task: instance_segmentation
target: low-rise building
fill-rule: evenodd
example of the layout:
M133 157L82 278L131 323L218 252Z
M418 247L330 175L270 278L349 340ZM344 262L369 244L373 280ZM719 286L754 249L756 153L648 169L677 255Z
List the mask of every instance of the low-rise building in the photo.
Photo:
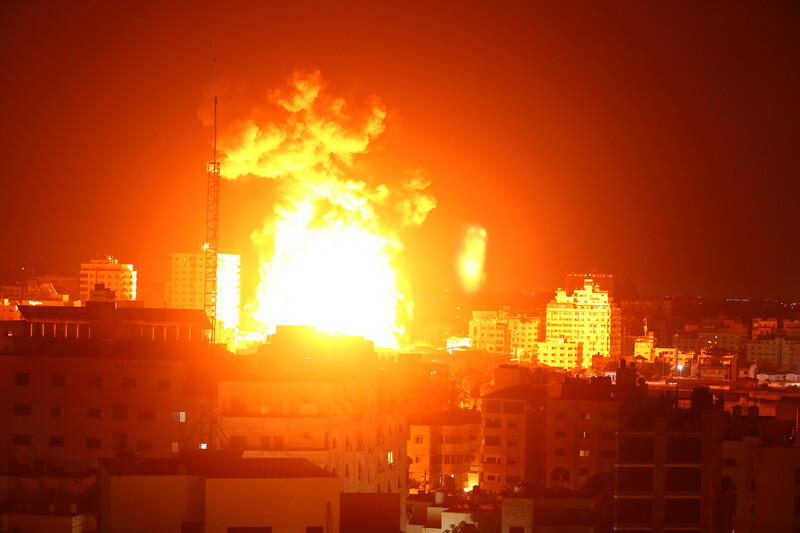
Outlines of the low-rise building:
M170 459L143 459L123 454L115 459L102 459L99 475L101 509L100 516L103 531L114 533L150 531L155 532L214 533L289 531L324 533L337 533L339 529L340 496L338 478L304 459L274 458L248 459L207 451Z

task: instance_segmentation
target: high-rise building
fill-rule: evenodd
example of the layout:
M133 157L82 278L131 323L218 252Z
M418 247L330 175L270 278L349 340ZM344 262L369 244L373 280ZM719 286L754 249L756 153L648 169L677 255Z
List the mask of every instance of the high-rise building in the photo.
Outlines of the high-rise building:
M568 296L565 290L557 291L555 299L546 305L546 327L545 342L549 344L556 343L580 343L582 347L582 361L565 360L565 364L582 367L591 366L592 357L598 355L604 357L619 357L621 345L621 317L619 308L609 297L608 291L598 290L591 278L585 278L583 289L578 289ZM547 347L539 345L540 350Z
M108 289L114 291L116 300L135 300L137 296L137 273L134 269L132 264L120 264L118 260L110 255L100 255L90 262L81 264L80 273L80 299L84 301L88 300L91 292L97 284L102 284Z
M166 288L166 303L168 308L187 309L204 309L205 281L205 253L200 251L195 253L175 253L171 254L170 279ZM218 329L237 329L239 325L240 301L240 255L219 254L217 272L217 313Z

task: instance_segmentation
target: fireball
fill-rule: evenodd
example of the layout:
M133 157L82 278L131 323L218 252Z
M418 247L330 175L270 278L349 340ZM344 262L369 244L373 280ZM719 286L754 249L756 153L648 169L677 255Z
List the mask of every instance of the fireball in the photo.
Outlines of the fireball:
M367 154L370 143L384 131L385 107L376 97L359 106L328 93L319 71L307 73L296 73L285 89L271 92L268 103L275 108L283 120L263 123L253 116L234 121L220 141L222 177L232 179L246 175L281 180L282 197L266 216L263 228L251 235L260 257L260 281L254 301L246 307L265 332L272 332L277 325L310 325L327 332L361 336L382 347L395 348L412 311L407 282L393 264L403 246L398 234L403 228L420 225L437 202L426 191L430 183L421 172L409 172L401 185L391 188L385 184L371 186L350 176L359 155Z

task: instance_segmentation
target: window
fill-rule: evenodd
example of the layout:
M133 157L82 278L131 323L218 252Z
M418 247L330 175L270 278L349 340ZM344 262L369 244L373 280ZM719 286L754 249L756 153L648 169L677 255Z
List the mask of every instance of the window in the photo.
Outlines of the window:
M155 415L155 411L151 410L140 410L138 414L138 420L141 421L155 421L156 417Z
M62 408L58 406L52 406L50 409L50 416L53 417L61 417L63 413Z
M64 447L64 437L62 436L50 436L49 441L50 447Z
M579 456L582 457L588 457L591 455L590 450L579 450Z
M158 382L158 390L161 391L169 391L170 389L170 383L168 379L159 379Z
M86 447L89 449L100 449L101 447L101 439L99 438L87 438L87 442Z
M665 498L664 522L668 524L698 524L700 521L701 507L699 498Z
M13 445L21 445L25 446L31 444L31 436L26 434L15 434L12 439Z
M128 416L128 408L127 404L114 404L113 411L113 420L127 420Z
M506 464L509 465L516 465L516 458L507 458L506 460Z
M124 389L136 389L137 387L137 378L127 377L123 378L122 387Z
M422 444L423 442L423 437L418 435L414 436L414 443L417 444Z
M735 458L725 458L724 461L724 466L729 467L736 467L737 465L737 459ZM800 486L800 476L798 476L798 473L800 473L800 471L796 471L795 482L795 486Z
M501 402L497 400L485 400L485 411L488 413L501 413Z
M29 386L30 382L30 377L28 373L15 373L15 379L14 384L17 386Z
M583 420L590 420L591 418L591 414L589 413L581 413L580 415L580 419Z
M31 406L29 405L14 405L13 410L14 415L30 415L31 413Z
M172 421L174 422L185 423L186 421L186 412L180 411L176 412L172 412Z
M513 440L509 440L507 443L507 446L510 447L516 447L517 445L517 441Z
M507 428L510 429L516 429L517 427L517 423L515 422L508 422L507 424Z
M103 384L103 378L100 376L89 376L87 380L87 384L89 388L102 388Z
M487 446L500 446L501 444L501 440L499 436L488 436L484 437L484 445Z
M526 529L522 526L510 526L509 529L509 533L524 533Z
M65 376L63 375L58 374L54 374L52 375L51 376L51 386L57 387L61 387L65 386Z
M100 419L101 417L102 412L101 408L87 408L87 418L89 418Z

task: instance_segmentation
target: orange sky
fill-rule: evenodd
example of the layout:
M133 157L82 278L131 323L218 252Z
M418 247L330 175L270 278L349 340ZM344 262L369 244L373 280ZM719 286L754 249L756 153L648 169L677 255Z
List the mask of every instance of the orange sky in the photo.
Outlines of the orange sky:
M1 145L5 150L0 190L0 236L3 266L29 264L77 274L78 264L104 249L137 266L141 279L165 277L170 251L190 251L204 240L205 162L211 155L211 132L199 119L211 96L211 35L216 33L221 125L258 105L298 69L320 69L332 92L357 102L376 94L387 108L386 128L360 164L363 179L394 184L409 169L424 169L438 204L422 226L404 229L403 268L417 290L455 286L458 249L470 223L487 229L487 290L548 289L560 283L566 270L597 268L632 280L642 293L800 298L798 198L800 171L800 5L788 2L691 4L679 12L669 3L260 2L176 3L143 2L123 7L104 2L17 2L3 7L0 29L4 59L0 85ZM255 261L250 237L273 207L276 182L248 180L222 183L221 250L242 254L245 269Z

